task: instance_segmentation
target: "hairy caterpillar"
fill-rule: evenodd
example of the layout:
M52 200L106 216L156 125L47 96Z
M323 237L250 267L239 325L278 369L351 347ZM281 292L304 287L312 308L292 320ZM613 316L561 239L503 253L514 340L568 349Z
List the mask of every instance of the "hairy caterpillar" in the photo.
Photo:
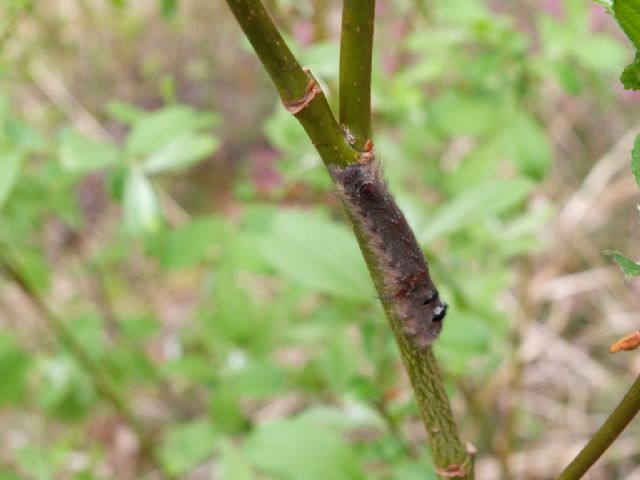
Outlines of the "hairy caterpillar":
M438 291L431 280L425 258L410 227L394 200L379 172L378 163L373 159L368 159L363 162L352 164L344 168L333 166L329 169L336 186L338 194L349 214L365 236L375 257L374 261L382 279L384 292L391 297L396 316L400 319L400 327L403 333L414 338L415 342L421 347L426 347L432 344L439 334L448 306L440 300Z

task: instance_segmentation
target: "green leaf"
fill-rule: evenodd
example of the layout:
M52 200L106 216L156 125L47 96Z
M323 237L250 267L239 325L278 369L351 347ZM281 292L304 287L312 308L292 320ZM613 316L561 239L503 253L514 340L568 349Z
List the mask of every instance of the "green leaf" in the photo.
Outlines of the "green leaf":
M447 136L451 136L467 134L472 135L483 135L495 127L501 113L500 99L493 97L485 98L474 96L464 96L447 93L434 100L430 106L435 125Z
M187 133L179 137L172 140L148 156L144 163L144 170L150 174L158 173L170 170L175 170L184 169L194 164L203 160L217 149L219 143L217 139L208 135L200 135L193 133Z
M188 472L209 458L212 454L217 443L217 436L209 422L205 420L198 420L187 423L172 426L168 432L160 450L160 460L170 473L174 475L181 475Z
M160 0L161 6L161 10L162 16L166 19L172 18L175 14L177 8L178 0Z
M640 50L640 0L613 0L613 11L615 19L617 20L624 32L637 50Z
M631 170L634 176L636 183L640 188L640 135L638 135L634 141L634 145L631 151Z
M266 259L280 274L313 290L331 294L353 300L371 300L374 296L371 281L354 236L346 227L330 220L325 216L313 212L283 211L276 214L269 231L264 233L261 241L260 248Z
M218 218L211 216L207 217L195 218L188 223L164 234L161 240L157 254L164 269L171 270L188 267L205 259L219 246L222 239L226 236L227 226L225 222Z
M213 126L216 117L211 114L197 112L191 108L183 105L172 105L146 115L135 122L127 139L126 150L133 157L148 155L163 147L172 141L190 132Z
M302 419L289 419L269 424L254 431L245 444L244 453L249 462L257 468L279 479L286 480L360 480L364 478L358 468L356 460L351 449L340 434L314 422Z
M622 254L616 251L607 250L604 254L611 256L618 264L624 273L625 277L629 278L633 277L640 276L640 264L633 261L628 258Z
M538 121L531 116L525 113L520 113L513 118L505 130L505 138L511 150L512 161L521 173L535 180L542 180L546 173L551 162L551 146L546 133Z
M74 361L66 357L62 356L44 362L42 366L42 373L43 377L35 397L43 409L53 416L65 420L76 420L85 415L88 411L95 398L91 382L87 376Z
M531 182L521 178L506 180L493 180L482 184L468 190L459 195L439 209L433 219L419 235L419 240L426 244L438 237L461 229L471 224L475 224L500 213L523 201L530 193L535 185Z
M27 383L27 374L31 363L31 359L28 354L18 347L10 337L5 334L0 334L0 406L19 403L23 400Z
M160 208L158 199L152 185L147 177L141 172L136 169L131 169L126 177L124 185L124 194L123 198L125 225L126 229L132 233L154 232L160 227Z
M9 471L1 470L0 471L0 480L22 480L22 478L16 474L13 473Z
M50 480L55 477L56 468L51 449L45 449L32 445L28 445L17 450L15 457L16 461L20 468L29 474L29 479L38 480Z
M260 325L257 308L254 303L236 277L235 269L232 265L226 264L218 267L216 281L214 298L216 307L213 319L214 327L223 333L225 339L241 343L252 342L262 340L260 332L266 325Z
M16 151L0 154L0 208L3 206L16 182L23 160L24 156L22 152L16 150Z
M127 103L118 101L113 101L108 104L106 108L107 112L111 117L124 124L128 125L132 125L146 116L146 112L145 111Z
M225 441L221 446L222 474L222 480L254 480L255 478L249 465L235 446L231 442Z
M88 139L77 131L68 129L62 132L60 136L60 141L58 154L60 163L65 170L73 172L82 173L98 170L117 163L119 156L118 150L113 145Z
M636 60L635 62L629 65L625 68L620 76L620 80L626 90L640 90L640 60Z

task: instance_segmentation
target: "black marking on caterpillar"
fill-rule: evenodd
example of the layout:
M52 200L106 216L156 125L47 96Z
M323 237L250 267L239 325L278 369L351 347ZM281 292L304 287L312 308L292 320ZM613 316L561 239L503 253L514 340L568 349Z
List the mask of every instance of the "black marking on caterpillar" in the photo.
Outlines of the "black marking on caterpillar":
M440 300L438 291L431 280L426 260L409 225L394 200L379 172L379 168L375 159L364 163L356 163L343 168L332 166L328 168L337 188L337 192L352 219L363 233L372 250L376 269L380 272L385 293L392 301L394 312L400 321L400 327L403 333L414 338L415 342L421 347L428 347L438 337L448 306Z

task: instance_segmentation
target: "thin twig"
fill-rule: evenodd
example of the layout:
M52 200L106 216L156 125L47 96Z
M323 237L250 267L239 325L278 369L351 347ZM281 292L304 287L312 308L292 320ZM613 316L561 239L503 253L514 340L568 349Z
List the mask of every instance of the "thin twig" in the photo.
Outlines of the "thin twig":
M640 409L640 375L614 410L609 416L605 422L568 466L563 471L559 476L557 480L573 480L580 479L608 448L612 443L621 433L636 415Z

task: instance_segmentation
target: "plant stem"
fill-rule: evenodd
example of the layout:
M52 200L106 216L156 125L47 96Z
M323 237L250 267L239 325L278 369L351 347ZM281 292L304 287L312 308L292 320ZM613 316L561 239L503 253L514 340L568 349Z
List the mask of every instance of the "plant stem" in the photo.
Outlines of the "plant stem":
M8 277L22 292L30 302L48 328L61 344L66 348L76 361L79 367L83 369L89 378L100 397L114 409L117 413L135 433L139 441L142 456L146 458L154 465L162 471L162 465L159 461L151 437L133 413L120 393L103 370L67 328L62 320L58 317L54 313L22 275L17 267L13 266L5 257L0 265L1 269Z
M563 471L559 476L557 480L571 480L580 479L608 448L612 443L621 433L631 421L640 409L640 375L627 392L623 398L600 428L568 466Z
M349 130L353 136L355 148L362 151L366 141L372 137L370 102L372 51L375 10L375 0L345 0L342 13L342 24L340 54L339 95L339 121L341 125Z
M355 129L360 152L352 147L345 138L330 110L324 94L313 83L313 78L301 68L287 47L260 0L226 0L229 6L273 81L286 107L302 124L327 167L331 165L345 166L363 159L363 154L373 155L371 142L366 146L371 134L370 103L371 49L373 30L374 0L362 1L345 0L345 7L349 9L343 16L343 25L362 37L345 31L341 40L348 51L341 54L341 66L346 65L347 70L341 73L341 113L348 129ZM427 433L438 476L445 478L473 479L473 453L468 451L461 442L435 358L430 348L422 348L401 330L393 300L386 292L380 263L362 229L350 218L355 234L399 346L404 365L408 372ZM362 69L358 68L359 61L367 65ZM349 82L350 73L358 80ZM308 75L305 83L303 75Z
M302 68L289 49L260 0L226 0L230 8L273 82L285 106L295 104L306 98L311 101L294 114L304 128L325 164L344 166L354 162L358 156L358 152L352 148L343 135L334 117L324 94L321 89L309 97L310 82L315 82L311 74Z

